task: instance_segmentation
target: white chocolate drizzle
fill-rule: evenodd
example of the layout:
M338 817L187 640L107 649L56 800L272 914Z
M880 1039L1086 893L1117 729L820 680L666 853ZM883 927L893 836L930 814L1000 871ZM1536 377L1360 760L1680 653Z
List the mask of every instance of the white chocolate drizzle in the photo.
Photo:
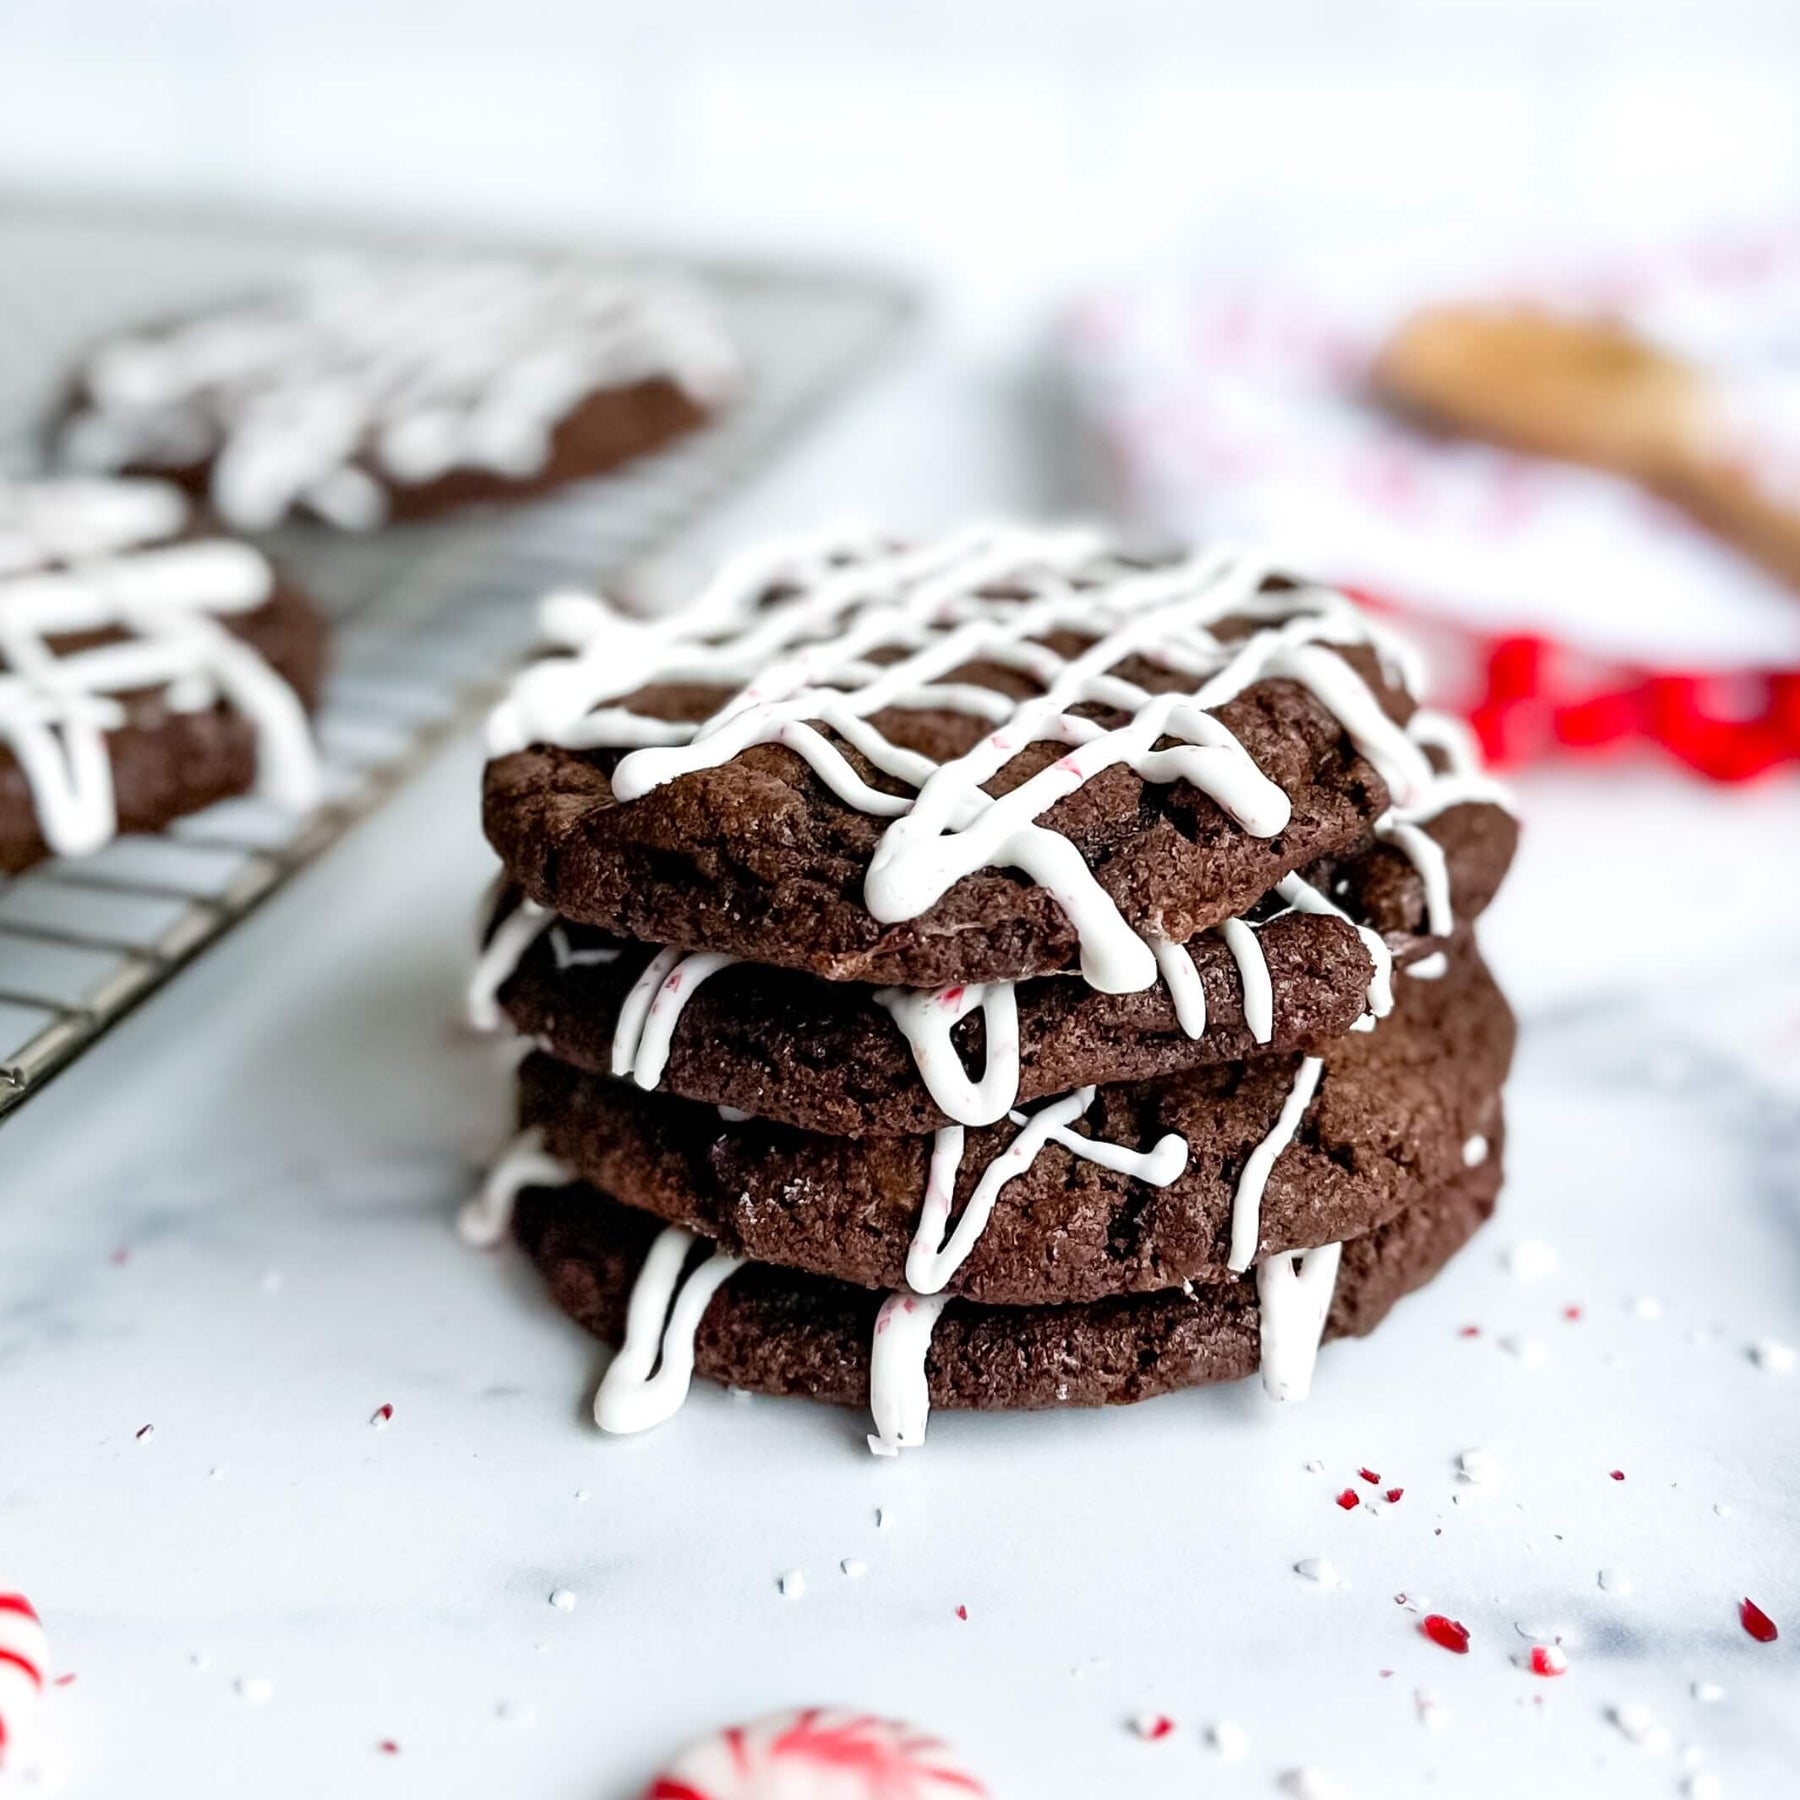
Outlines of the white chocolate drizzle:
M1238 969L1242 991L1245 1024L1257 1044L1267 1045L1273 1037L1273 988L1267 962L1255 929L1246 921L1234 918L1222 922L1221 935Z
M263 530L301 509L348 529L372 529L388 517L391 491L468 469L525 481L548 466L557 425L593 393L663 376L703 405L726 399L740 382L739 359L698 294L682 282L556 264L416 258L383 262L335 258L304 268L283 292L207 314L174 329L115 338L99 347L81 371L82 398L61 432L60 455L75 468L185 467L213 458L209 498L222 517L242 530Z
M1280 1153L1292 1142L1318 1085L1323 1067L1320 1057L1303 1057L1290 1091L1271 1130L1251 1151L1234 1192L1227 1266L1236 1273L1248 1269L1253 1261L1261 1236L1261 1204L1271 1172Z
M974 1249L1005 1186L1030 1168L1046 1144L1054 1142L1075 1156L1161 1188L1178 1179L1188 1164L1189 1146L1178 1134L1168 1133L1147 1152L1085 1136L1071 1129L1093 1103L1097 1089L1090 1084L1028 1115L1016 1111L1009 1116L1018 1129L1008 1145L985 1166L955 1228L948 1228L964 1144L964 1128L953 1124L935 1132L923 1204L906 1262L907 1284L915 1294L928 1295L941 1291Z
M621 1006L612 1044L611 1069L615 1077L628 1077L645 1090L654 1089L659 1083L669 1055L673 1033L681 1012L692 994L707 978L740 959L717 952L688 953L665 947L647 965Z
M916 1068L930 1096L945 1114L962 1125L983 1126L1005 1117L1018 1098L1020 1049L1015 982L999 982L950 986L933 991L890 987L876 991L874 999L889 1012L911 1049ZM953 1028L965 1017L979 1009L984 1027L984 1070L978 1081L967 1073L952 1039Z
M1276 1401L1303 1400L1309 1394L1314 1365L1335 1288L1342 1246L1335 1243L1297 1253L1282 1253L1256 1266L1259 1304L1261 1378L1265 1393Z
M629 1300L625 1338L599 1384L594 1403L595 1424L611 1434L630 1434L661 1424L681 1408L691 1385L697 1331L709 1303L722 1284L742 1266L742 1260L716 1249L688 1273L689 1253L701 1240L682 1227L670 1225L658 1233L634 1283Z
M517 1136L491 1167L479 1193L465 1204L458 1216L458 1232L465 1242L479 1248L490 1248L500 1243L509 1232L518 1196L528 1187L561 1187L577 1179L570 1168L545 1150L541 1129L532 1126Z
M924 1442L930 1406L927 1361L932 1335L950 1296L895 1291L886 1297L877 1314L871 1344L870 1403L875 1432L866 1439L871 1452L888 1457Z
M1148 571L1121 563L1094 531L979 527L907 550L842 535L753 555L728 566L680 625L626 625L597 604L559 597L546 608L546 628L576 654L527 669L489 721L495 755L536 742L629 748L610 778L620 803L766 742L792 749L843 802L888 821L863 883L868 912L884 924L916 917L981 866L1017 867L1052 894L1078 933L1083 976L1101 992L1137 991L1157 979L1157 955L1126 922L1072 842L1039 822L1045 812L1106 769L1124 765L1152 784L1186 780L1257 837L1284 830L1292 805L1212 712L1260 680L1283 677L1307 686L1404 803L1430 785L1431 765L1338 649L1373 643L1388 662L1398 655L1377 626L1337 592L1310 586L1267 589L1268 565L1250 554L1212 550ZM957 711L994 727L972 749L941 764L889 740L872 721L883 709ZM652 719L616 704L649 680L712 682L737 691L699 725ZM1031 742L1065 744L1068 753L998 797L983 788ZM972 662L1000 663L1030 676L1040 691L1024 701L951 677ZM1152 692L1118 672L1138 657L1193 684L1190 692ZM832 740L842 740L909 795L870 785ZM1082 634L1088 647L1065 659L1042 640L1062 630ZM1261 625L1243 640L1220 639L1210 627L1235 616ZM1109 730L1077 709L1095 704L1126 714ZM778 583L795 596L772 606L757 603Z
M1437 951L1407 966L1405 972L1410 978L1429 981L1441 979L1448 973L1449 959L1445 952Z
M513 911L504 916L494 927L485 946L481 950L468 983L464 1012L469 1026L480 1033L497 1031L502 1021L497 996L533 943L554 924L554 911L523 897Z
M227 629L223 619L252 612L268 602L275 584L268 562L252 547L220 539L160 542L186 524L186 503L160 483L0 483L0 740L10 748L26 781L44 839L54 853L70 857L98 851L118 830L107 735L128 721L121 695L160 690L170 712L199 712L224 704L244 716L256 730L258 789L284 807L304 811L319 795L318 769L306 713L294 691L254 649ZM63 653L52 647L57 637L117 631L121 640Z

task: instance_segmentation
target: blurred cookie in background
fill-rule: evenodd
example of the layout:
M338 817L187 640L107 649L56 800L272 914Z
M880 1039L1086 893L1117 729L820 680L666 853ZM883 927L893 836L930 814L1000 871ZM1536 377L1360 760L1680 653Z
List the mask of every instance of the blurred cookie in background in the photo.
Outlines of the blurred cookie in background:
M176 818L253 789L296 811L317 801L319 781L310 724L324 669L326 629L314 607L253 546L208 533L185 495L165 482L72 479L0 483L0 874L16 873L48 857L92 854L121 832L156 831Z
M289 286L180 321L122 334L94 345L74 374L65 406L52 428L52 456L60 466L85 472L158 473L204 499L235 530L260 531L303 517L358 531L476 504L521 500L616 467L695 428L727 404L742 385L741 359L705 298L686 282L571 263L420 258L318 261Z

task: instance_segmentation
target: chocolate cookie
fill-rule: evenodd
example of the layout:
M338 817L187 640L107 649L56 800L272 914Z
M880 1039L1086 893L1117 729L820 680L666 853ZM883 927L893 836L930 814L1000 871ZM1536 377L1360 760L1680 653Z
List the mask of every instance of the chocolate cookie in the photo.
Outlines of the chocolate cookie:
M1158 951L1247 910L1285 875L1382 832L1429 877L1436 854L1414 827L1488 791L1447 757L1436 716L1417 715L1401 660L1376 627L1340 595L1287 581L1248 556L1203 553L1152 567L1126 560L1093 533L981 529L911 549L836 538L731 565L683 624L630 626L597 604L558 603L546 625L572 654L528 669L492 720L483 816L489 838L528 897L566 917L641 940L809 969L830 978L925 988L1081 969L1091 986L1116 994L1150 986Z
M949 1291L994 1304L1060 1303L1215 1279L1275 1252L1361 1234L1455 1176L1470 1138L1488 1133L1514 1040L1511 1012L1471 950L1440 981L1403 981L1400 1006L1376 1031L1339 1038L1317 1059L1289 1054L1205 1067L1159 1080L1085 1089L994 1128L858 1140L814 1134L758 1120L730 1121L702 1104L649 1094L535 1054L521 1066L521 1121L568 1170L631 1205L714 1238L732 1253L873 1287Z
M1281 1380L1310 1344L1269 1344L1258 1277L1245 1277L1211 1285L1059 1306L998 1307L953 1300L937 1317L922 1355L931 1406L957 1409L998 1410L1129 1403L1185 1388L1244 1378L1263 1367L1266 1380ZM741 1389L854 1405L871 1401L872 1350L878 1358L880 1297L841 1282L750 1264L730 1273L707 1302L692 1340L692 1367L705 1376ZM624 1339L628 1301L658 1233L657 1222L590 1189L571 1187L527 1191L514 1218L517 1239L545 1276L556 1303L581 1325L614 1346ZM1502 1176L1497 1141L1494 1154L1341 1249L1322 1329L1326 1338L1367 1334L1402 1296L1429 1281L1490 1215Z
M300 514L359 530L475 503L518 500L611 468L692 429L730 399L741 379L737 355L701 297L684 284L553 263L433 260L332 262L303 272L289 288L169 326L111 339L93 349L78 371L52 446L59 461L76 469L156 472L203 496L232 527L259 532Z
M490 1028L501 1016L561 1061L809 1130L851 1136L924 1132L948 1123L993 1124L1017 1104L1090 1084L1142 1079L1273 1051L1319 1048L1363 1017L1371 986L1386 987L1390 960L1415 961L1444 947L1428 935L1424 887L1411 861L1388 844L1373 842L1353 858L1327 860L1302 872L1316 906L1327 889L1345 899L1350 917L1295 910L1280 892L1267 895L1230 939L1206 932L1184 947L1194 977L1185 989L1159 983L1129 994L1105 994L1068 975L925 992L826 981L806 973L700 955L675 959L590 927L572 925L508 895L497 912L471 995L476 1023ZM1492 805L1454 807L1429 827L1444 852L1456 917L1471 921L1487 904L1511 855L1517 832L1509 815ZM1350 922L1367 916L1380 926L1380 968Z
M257 787L298 810L316 799L317 775L307 716L316 701L324 664L325 630L315 610L249 545L199 534L182 494L163 483L72 481L0 484L0 872L15 873L49 856L90 854L118 832L154 831L177 817Z

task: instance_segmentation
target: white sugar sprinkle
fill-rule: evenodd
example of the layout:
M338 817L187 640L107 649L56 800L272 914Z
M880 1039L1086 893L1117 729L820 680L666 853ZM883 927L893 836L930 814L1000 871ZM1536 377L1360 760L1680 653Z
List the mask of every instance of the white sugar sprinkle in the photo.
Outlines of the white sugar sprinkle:
M1471 1484L1490 1485L1502 1479L1503 1471L1498 1459L1489 1451L1478 1447L1462 1451L1458 1457L1458 1471L1462 1480Z
M1714 1503L1712 1510L1715 1515L1722 1518L1729 1517L1732 1509L1727 1503Z
M779 1591L784 1597L796 1599L804 1595L806 1588L806 1580L803 1571L794 1568L782 1574L778 1580Z
M1314 1474L1322 1473L1325 1466L1321 1460L1314 1459L1308 1461L1305 1465L1306 1472Z
M259 1705L264 1704L272 1697L274 1690L273 1683L266 1678L256 1677L239 1677L235 1683L235 1690L248 1704Z
M1694 1681L1690 1690L1693 1698L1700 1703L1707 1704L1715 1703L1724 1697L1724 1689L1719 1685L1709 1681Z
M1767 1339L1755 1341L1749 1348L1749 1356L1759 1367L1770 1372L1785 1374L1794 1371L1798 1359L1794 1348L1778 1341Z
M1501 1348L1516 1357L1528 1367L1539 1367L1550 1361L1548 1347L1539 1340L1521 1336L1517 1334L1505 1334L1498 1340Z
M1326 1557L1306 1557L1293 1564L1296 1573L1320 1586L1333 1587L1340 1585L1340 1577L1334 1565Z
M1472 1169L1486 1162L1489 1152L1489 1143L1485 1136L1477 1134L1467 1139L1462 1147L1462 1159L1465 1166Z
M1671 1733L1662 1726L1648 1707L1637 1703L1627 1703L1611 1708L1608 1716L1617 1729L1632 1742L1658 1754L1666 1752L1671 1745Z
M573 1591L561 1586L552 1590L548 1597L548 1604L554 1609L566 1613L574 1610L577 1597Z
M1559 1259L1554 1248L1542 1239L1527 1239L1513 1246L1506 1256L1507 1266L1512 1274L1523 1280L1534 1281L1542 1279L1555 1272L1559 1265Z
M1208 1744L1221 1759L1231 1762L1241 1761L1248 1755L1251 1739L1243 1728L1231 1720L1217 1720L1210 1725L1206 1734Z
M1684 1784L1685 1800L1722 1800L1724 1789L1720 1778L1712 1772L1700 1770L1689 1775Z
M1630 1303L1633 1316L1644 1322L1655 1322L1661 1319L1663 1311L1661 1300L1651 1295L1639 1295Z
M1336 1782L1319 1771L1303 1767L1286 1771L1278 1779L1278 1789L1292 1800L1347 1800L1347 1791Z
M1420 1724L1428 1730L1443 1730L1449 1722L1448 1711L1434 1695L1424 1690L1417 1690L1414 1697L1417 1717Z
M1602 1568L1597 1573L1597 1584L1604 1591L1621 1596L1628 1596L1634 1592L1634 1583L1627 1572L1618 1569Z
M842 1572L845 1576L853 1579L863 1577L867 1572L867 1564L860 1559L852 1557L843 1559L839 1565Z

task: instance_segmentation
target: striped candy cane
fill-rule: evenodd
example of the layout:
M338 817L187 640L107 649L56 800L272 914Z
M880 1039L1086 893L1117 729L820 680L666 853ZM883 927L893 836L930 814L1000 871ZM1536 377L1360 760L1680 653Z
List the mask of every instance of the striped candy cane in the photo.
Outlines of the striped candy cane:
M0 1592L0 1768L5 1764L8 1747L25 1740L41 1700L47 1656L47 1637L34 1609L23 1595Z

